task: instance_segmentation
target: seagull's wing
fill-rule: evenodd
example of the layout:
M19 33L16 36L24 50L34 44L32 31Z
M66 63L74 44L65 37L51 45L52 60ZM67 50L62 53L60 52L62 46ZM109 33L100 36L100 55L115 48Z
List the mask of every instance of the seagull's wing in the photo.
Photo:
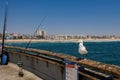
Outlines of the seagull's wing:
M85 46L84 45L84 49L87 53L87 50Z
M79 47L79 51L82 55L83 54L89 53L88 52L85 47L86 46L81 46Z

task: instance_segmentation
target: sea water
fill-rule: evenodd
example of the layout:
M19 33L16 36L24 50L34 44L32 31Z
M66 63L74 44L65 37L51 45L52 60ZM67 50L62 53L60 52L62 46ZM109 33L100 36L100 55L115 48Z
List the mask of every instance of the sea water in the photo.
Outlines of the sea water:
M84 47L85 45L87 49L88 51L88 52L85 57L85 58L97 61L103 62L109 64L119 65L120 67L120 43L119 41L116 41L112 42L84 42ZM78 51L78 43L72 42L63 42L65 43L59 42L33 42L32 44L31 42L30 48L32 48L44 50L50 51L60 54L65 54L74 56L79 57L81 57L80 53ZM27 43L23 42L24 43L8 43L7 45L11 46L15 46L26 47Z

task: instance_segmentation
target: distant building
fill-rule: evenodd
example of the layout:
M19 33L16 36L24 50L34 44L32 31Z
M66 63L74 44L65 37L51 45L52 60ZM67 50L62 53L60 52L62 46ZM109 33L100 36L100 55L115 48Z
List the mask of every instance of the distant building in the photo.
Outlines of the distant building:
M37 38L40 39L45 39L46 37L46 31L42 30L37 30L36 35Z
M23 36L20 34L10 33L12 34L8 34L7 37L7 39L23 39Z

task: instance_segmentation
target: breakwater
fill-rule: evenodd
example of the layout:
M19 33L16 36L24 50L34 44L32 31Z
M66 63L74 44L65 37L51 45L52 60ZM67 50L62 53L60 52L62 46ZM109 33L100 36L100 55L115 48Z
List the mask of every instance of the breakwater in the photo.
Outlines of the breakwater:
M80 79L78 80L99 80L103 79L108 80L119 80L120 78L120 67L118 66L105 64L103 63L90 60L79 60L75 57L67 55L61 54L57 54L52 52L40 50L34 49L27 49L27 50L23 48L19 47L6 46L5 49L5 51L9 53L10 61L10 62L17 63L20 61L24 62L23 63L23 67L28 70L34 73L42 78L46 80L63 80L64 74L64 59L65 59L75 62L79 65L79 72L78 70L79 77Z

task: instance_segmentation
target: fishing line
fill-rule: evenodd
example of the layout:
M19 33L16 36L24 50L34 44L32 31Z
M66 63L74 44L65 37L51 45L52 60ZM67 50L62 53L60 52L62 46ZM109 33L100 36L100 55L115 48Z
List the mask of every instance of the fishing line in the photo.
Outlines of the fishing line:
M38 26L33 34L33 36L34 36L39 28L42 24L46 17L47 16L43 17L43 18ZM27 49L30 45L33 38L31 36L31 38L27 45L25 49Z

